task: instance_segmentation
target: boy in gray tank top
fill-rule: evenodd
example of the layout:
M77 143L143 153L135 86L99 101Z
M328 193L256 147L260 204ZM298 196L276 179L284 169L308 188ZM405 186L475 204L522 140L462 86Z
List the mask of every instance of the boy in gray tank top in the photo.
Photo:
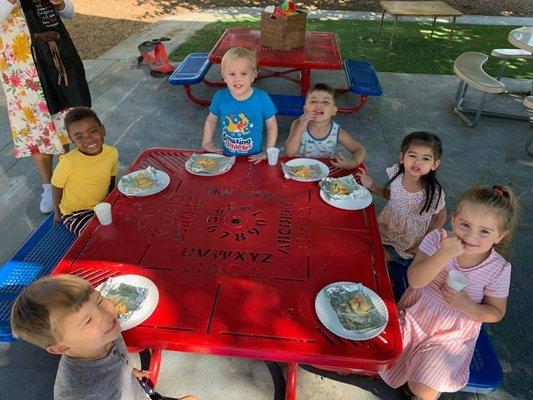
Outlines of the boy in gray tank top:
M51 353L61 355L54 388L54 400L146 400L151 398L138 380L148 376L147 372L135 369L128 357L126 346L121 335L116 312L111 301L102 297L87 281L73 275L59 275L39 279L23 291L16 300L13 306L11 318L12 329L15 335L20 338L45 349ZM180 400L198 400L193 396L186 396Z

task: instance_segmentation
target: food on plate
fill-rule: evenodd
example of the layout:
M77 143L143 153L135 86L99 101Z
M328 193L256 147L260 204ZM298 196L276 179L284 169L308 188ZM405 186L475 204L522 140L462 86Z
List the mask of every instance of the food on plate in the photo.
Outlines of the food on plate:
M350 191L346 186L341 183L337 181L334 181L331 185L331 194L340 195L347 195L351 192Z
M359 284L349 284L330 287L325 291L333 310L337 315L339 321L344 329L362 332L367 332L371 330L376 329L386 324L387 320L386 314L382 315L370 297L364 293L363 286Z
M154 187L157 183L145 173L143 172L135 176L135 186L140 189L148 189Z
M353 312L354 312L359 315L363 315L369 312L370 308L370 306L362 293L357 293L354 297L349 300L348 303Z
M212 157L202 156L201 155L196 158L195 162L198 167L206 170L210 170L214 168L217 164L217 160L216 159Z
M119 317L124 314L128 312L128 310L127 306L123 302L119 301L114 304L114 306L116 311Z
M295 166L293 170L293 174L298 177L304 178L305 179L309 179L311 175L311 169L309 165L303 165L301 166Z
M102 286L100 290L101 295L111 301L121 321L125 321L132 315L134 311L138 310L147 296L147 289L123 283L118 281L113 278L109 278Z

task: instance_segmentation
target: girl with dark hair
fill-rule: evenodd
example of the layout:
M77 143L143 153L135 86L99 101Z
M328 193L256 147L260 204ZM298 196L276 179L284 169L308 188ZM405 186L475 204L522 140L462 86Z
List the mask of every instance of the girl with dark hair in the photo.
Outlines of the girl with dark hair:
M375 186L372 178L365 173L360 173L361 183L374 194L389 200L387 204L378 217L378 222L381 236L385 249L386 260L389 264L395 262L406 266L410 264L421 241L428 232L442 227L446 220L445 197L444 192L436 177L436 171L439 166L442 153L442 145L440 140L436 135L426 132L414 132L407 135L402 142L399 157L399 163L386 170L389 179L384 188Z

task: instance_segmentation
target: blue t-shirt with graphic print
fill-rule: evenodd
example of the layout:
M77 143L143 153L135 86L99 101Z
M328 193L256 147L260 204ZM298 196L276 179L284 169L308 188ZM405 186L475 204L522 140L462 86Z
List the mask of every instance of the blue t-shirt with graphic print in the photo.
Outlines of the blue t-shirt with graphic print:
M234 98L227 87L216 92L209 110L210 112L218 117L220 130L222 135L222 145L224 154L231 156L246 156L260 153L262 149L264 122L276 114L277 111L269 95L264 91L254 87L252 94L246 99L241 101Z

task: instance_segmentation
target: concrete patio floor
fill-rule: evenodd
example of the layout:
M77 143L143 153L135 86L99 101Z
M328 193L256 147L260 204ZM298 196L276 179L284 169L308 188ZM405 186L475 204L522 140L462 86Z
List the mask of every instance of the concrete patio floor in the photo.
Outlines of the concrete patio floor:
M443 399L533 399L532 336L533 324L528 300L533 283L529 269L533 255L531 222L533 214L533 159L524 152L524 144L533 132L527 122L483 118L476 128L468 128L451 110L457 83L456 76L379 73L384 92L381 97L371 98L360 113L338 116L334 119L368 149L367 166L378 182L385 182L385 168L396 161L400 143L405 134L415 130L428 130L440 135L445 150L438 176L446 192L447 208L451 211L461 193L473 184L509 184L519 197L522 205L519 227L514 238L512 283L507 315L502 322L488 328L504 369L504 386L494 393L486 396L467 394L445 394ZM199 148L207 109L188 102L181 88L169 85L167 80L151 78L145 69L135 65L136 46L140 41L165 34L173 37L173 47L206 21L166 21L151 27L149 31L132 38L97 60L85 62L94 106L106 127L106 142L119 148L121 176L139 152L150 147ZM161 393L174 397L192 393L203 399L272 399L274 387L264 362L223 357L165 352L158 387ZM0 246L0 263L4 262L45 217L37 211L41 186L31 159L12 159L5 100L0 96L0 128L4 133L0 138L0 221L4 229ZM18 341L0 344L0 399L51 399L56 367L58 359L37 348ZM298 386L298 398L307 400L330 399L397 399L399 395L377 379L329 374L324 377L300 368ZM505 96L493 96L487 106L524 112L521 105L516 99ZM324 81L338 87L345 83L343 72L321 72L313 75L313 82ZM274 79L257 85L275 92L296 93L296 86ZM288 133L291 118L279 117L280 133L277 144L281 147ZM342 95L339 104L356 101L351 95ZM210 91L199 87L195 92L210 95ZM208 76L217 77L218 69L213 67Z

